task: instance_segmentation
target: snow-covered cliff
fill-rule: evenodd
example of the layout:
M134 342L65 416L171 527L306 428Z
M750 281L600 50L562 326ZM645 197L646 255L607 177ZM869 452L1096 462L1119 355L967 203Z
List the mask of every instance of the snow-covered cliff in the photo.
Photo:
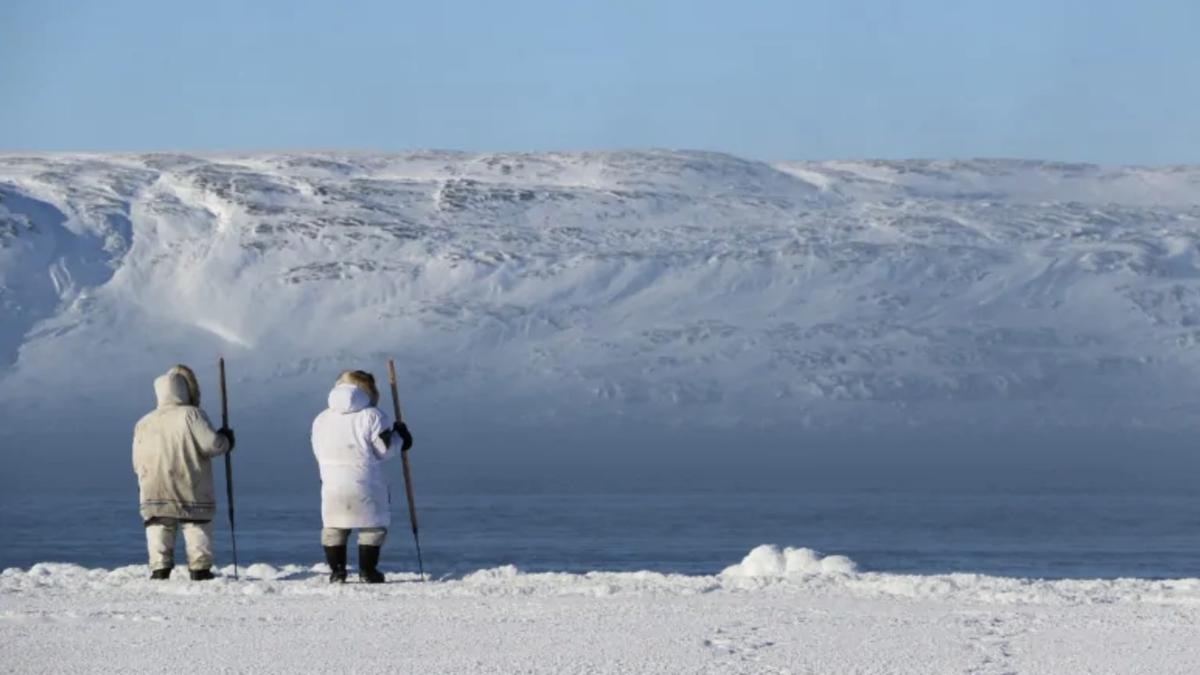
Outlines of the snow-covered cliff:
M101 410L148 398L147 377L175 361L206 363L225 354L244 405L312 399L344 367L375 367L394 355L413 403L431 415L461 406L490 410L517 424L565 424L612 417L675 424L765 428L984 426L1180 428L1200 419L1200 168L1116 168L1024 161L852 161L769 164L709 153L654 151L574 154L340 153L221 155L0 155L0 417L19 425L64 402Z

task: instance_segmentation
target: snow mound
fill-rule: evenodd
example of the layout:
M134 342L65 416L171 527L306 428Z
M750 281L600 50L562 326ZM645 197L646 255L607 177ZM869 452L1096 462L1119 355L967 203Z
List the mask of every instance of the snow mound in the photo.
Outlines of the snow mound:
M755 548L738 564L730 566L721 572L720 576L725 578L748 577L783 577L795 575L845 575L857 573L857 565L847 557L839 555L824 556L809 548L788 548L781 550L777 546L764 544Z

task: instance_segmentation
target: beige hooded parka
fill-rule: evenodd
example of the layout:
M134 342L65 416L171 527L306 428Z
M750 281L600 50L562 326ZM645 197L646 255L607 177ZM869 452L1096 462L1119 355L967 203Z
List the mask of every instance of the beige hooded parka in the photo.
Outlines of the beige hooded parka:
M211 465L211 459L229 451L228 439L215 432L204 412L196 405L195 389L184 374L173 369L154 381L158 407L142 418L135 427L133 445L133 466L139 482L141 515L144 520L161 517L200 521L211 520L216 512Z

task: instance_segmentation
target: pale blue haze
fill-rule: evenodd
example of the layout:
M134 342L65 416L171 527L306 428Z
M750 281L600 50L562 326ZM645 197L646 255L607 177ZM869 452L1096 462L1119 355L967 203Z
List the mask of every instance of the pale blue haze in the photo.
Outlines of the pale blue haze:
M794 158L1005 156L1121 163L1200 162L1200 87L1195 86L1200 67L1200 3L1184 0L1113 2L1098 0L1019 0L992 2L851 0L734 2L346 2L71 2L11 0L0 5L0 150L91 150L324 148L514 150L658 147L715 149L758 158Z

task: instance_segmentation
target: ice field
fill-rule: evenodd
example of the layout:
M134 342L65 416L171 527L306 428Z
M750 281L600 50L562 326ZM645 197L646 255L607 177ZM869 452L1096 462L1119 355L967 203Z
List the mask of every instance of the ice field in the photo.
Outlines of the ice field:
M185 670L199 672L656 673L1065 673L1188 673L1200 668L1200 646L1194 636L1200 616L1200 580L1037 581L961 574L928 576L858 573L852 560L763 545L716 576L690 576L649 573L525 574L509 566L420 584L415 575L391 574L387 586L328 585L322 568L250 566L238 582L226 577L202 584L186 581L179 573L169 582L149 582L142 566L90 570L67 564L40 564L28 570L9 569L0 574L0 665L15 672L77 673Z

